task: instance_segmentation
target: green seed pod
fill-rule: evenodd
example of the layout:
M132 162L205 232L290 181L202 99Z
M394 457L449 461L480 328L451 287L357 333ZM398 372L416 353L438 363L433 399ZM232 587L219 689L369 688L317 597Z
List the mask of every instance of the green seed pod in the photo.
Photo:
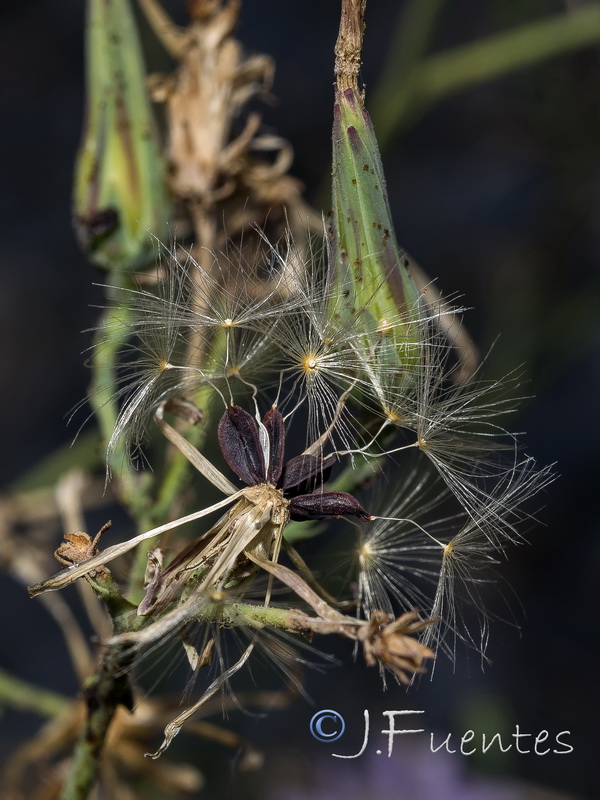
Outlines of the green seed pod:
M145 67L137 31L129 0L89 0L86 32L87 106L82 141L76 162L74 186L74 222L81 245L92 260L101 266L122 272L143 267L153 260L153 245L148 233L150 229L161 241L168 237L167 225L171 214L171 204L165 181L165 171L145 83Z
M333 254L336 272L336 295L342 293L346 298L342 306L336 300L334 313L345 315L360 315L357 329L372 341L386 339L386 361L392 360L401 371L415 363L419 353L420 327L418 321L422 316L420 296L407 268L408 262L396 239L387 196L385 180L376 136L360 92L353 88L336 89L333 130L333 222L332 226Z

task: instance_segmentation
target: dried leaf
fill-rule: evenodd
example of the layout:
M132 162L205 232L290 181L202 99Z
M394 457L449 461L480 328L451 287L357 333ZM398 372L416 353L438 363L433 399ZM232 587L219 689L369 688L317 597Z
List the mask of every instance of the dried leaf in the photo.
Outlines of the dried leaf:
M234 665L223 672L212 682L206 691L196 703L181 713L171 722L166 727L164 731L164 741L155 753L145 753L146 756L156 760L169 746L174 738L180 732L182 725L223 686L227 683L230 678L245 664L253 650L254 646L252 643L246 650L238 661Z
M137 536L125 542L110 547L101 553L75 566L68 567L45 581L28 587L29 596L34 597L43 592L61 589L100 566L105 564L128 552L142 542L187 523L201 518L227 505L241 495L241 491L211 506L160 526Z
M163 406L160 406L155 413L155 420L157 425L168 440L180 450L180 451L202 475L225 494L232 495L237 491L236 487L207 459L176 430L163 419Z

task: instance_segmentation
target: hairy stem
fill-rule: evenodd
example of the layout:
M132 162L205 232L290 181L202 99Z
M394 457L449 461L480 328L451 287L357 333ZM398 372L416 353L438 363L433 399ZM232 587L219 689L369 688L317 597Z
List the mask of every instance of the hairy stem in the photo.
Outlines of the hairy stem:
M342 7L339 33L335 48L335 69L337 89L341 92L350 89L359 92L358 79L362 54L362 46L364 30L364 16L366 0L342 0Z
M133 710L133 700L128 676L131 668L132 652L130 648L104 646L101 653L100 662L97 672L83 683L82 692L86 707L86 718L75 747L71 768L61 795L61 800L86 800L98 776L102 751L110 725L119 704ZM113 619L115 634L138 629L146 622L136 615L134 607L123 599L108 570L104 571L90 581L92 588L104 600Z
M103 653L101 664L96 674L84 684L83 694L87 710L86 719L75 748L72 766L61 796L61 800L86 800L97 778L102 750L109 727L119 704L130 705L129 683L125 673L132 655L124 648L106 648Z

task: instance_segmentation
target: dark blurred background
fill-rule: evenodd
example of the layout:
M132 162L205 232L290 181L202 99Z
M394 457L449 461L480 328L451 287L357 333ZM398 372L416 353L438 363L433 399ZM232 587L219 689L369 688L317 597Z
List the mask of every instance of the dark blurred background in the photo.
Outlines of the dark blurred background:
M501 571L513 588L521 630L493 623L489 653L492 663L482 672L477 658L460 652L454 669L440 658L433 681L424 679L408 693L394 686L383 695L377 674L359 664L309 675L308 686L314 706L299 698L291 709L258 719L232 715L231 726L255 741L267 755L264 770L249 776L238 772L230 752L213 744L195 747L209 784L202 797L277 797L424 798L600 797L597 626L600 544L596 495L600 427L597 422L600 375L599 299L600 205L600 45L566 55L445 98L388 143L383 156L398 239L444 291L464 294L469 329L484 354L493 346L484 374L495 377L523 364L528 382L516 429L527 431L526 450L543 464L556 461L560 476L544 497L543 523L530 532L530 545L514 549ZM1 484L7 487L75 433L66 428L65 413L85 395L88 378L83 354L101 294L92 284L102 279L78 250L69 220L72 173L83 113L83 3L70 0L1 4L0 246ZM334 42L338 23L338 2L245 0L239 36L249 52L265 52L276 58L275 106L264 108L264 124L290 140L296 152L294 173L305 183L307 198L320 206L329 175ZM426 730L459 737L468 728L508 731L570 731L571 754L483 756L466 759L429 753L426 741L416 737L397 744L393 759L371 756L345 761L329 756L358 750L365 707L371 710L374 728L382 728L381 709L424 709ZM0 648L1 665L27 679L72 694L78 689L48 616L9 578L2 578L3 633ZM580 4L550 0L446 0L429 50L443 50ZM363 74L368 93L375 90L403 3L398 0L369 0ZM321 745L311 738L307 721L320 708L336 708L359 732L351 744ZM0 750L7 755L16 737L35 730L36 721L7 710L0 722ZM183 20L182 3L165 3ZM337 653L348 661L350 650Z

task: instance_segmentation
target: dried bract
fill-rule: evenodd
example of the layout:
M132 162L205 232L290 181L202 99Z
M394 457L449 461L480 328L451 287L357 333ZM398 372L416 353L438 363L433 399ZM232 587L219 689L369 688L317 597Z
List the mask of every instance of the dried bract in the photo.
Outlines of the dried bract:
M373 612L368 622L360 631L359 638L363 645L366 664L372 666L377 663L389 670L404 684L409 684L414 675L424 671L424 660L434 657L434 653L414 638L414 634L419 633L431 624L433 620L419 620L417 612L407 612L397 619L381 611Z

